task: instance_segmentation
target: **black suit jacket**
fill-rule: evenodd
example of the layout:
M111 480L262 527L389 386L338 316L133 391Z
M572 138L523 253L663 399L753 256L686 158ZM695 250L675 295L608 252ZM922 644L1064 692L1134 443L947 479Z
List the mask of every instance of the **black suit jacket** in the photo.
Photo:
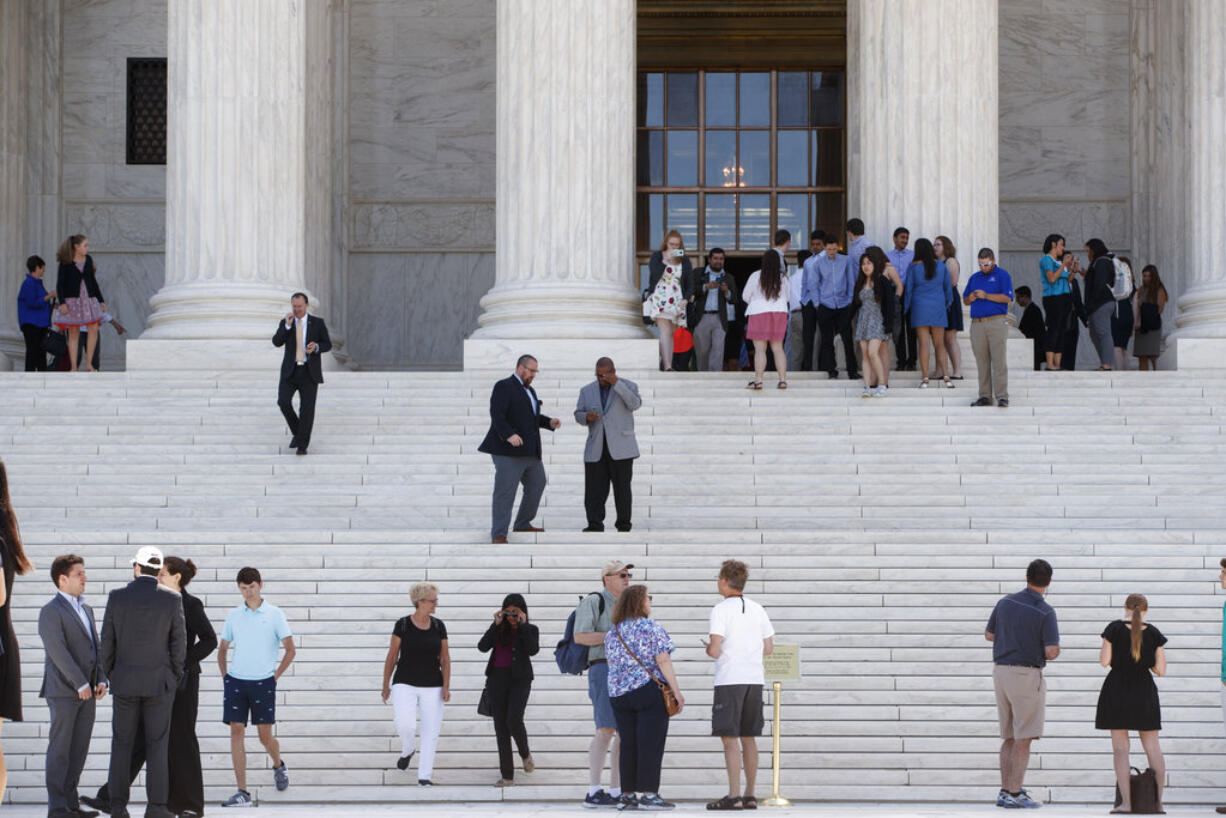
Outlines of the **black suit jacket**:
M692 274L692 286L693 298L689 303L687 309L687 325L692 331L704 317L708 292L705 288L707 281L707 272L705 267L699 270L694 270ZM724 269L724 281L728 284L729 293L726 297L723 290L718 290L718 318L722 326L726 331L728 322L726 305L737 302L737 284L733 275Z
M305 344L318 343L316 352L307 354L305 364L312 379L316 384L324 383L322 372L322 355L330 351L332 346L325 322L317 316L308 314L306 322ZM296 365L296 326L286 327L284 320L280 320L272 340L273 346L284 347L284 353L281 368L281 380L289 380Z
M528 390L536 401L537 409L536 414L517 376L513 375L496 383L492 391L490 401L491 426L478 450L486 454L519 457L541 457L540 429L550 429L552 419L540 412L541 402L529 385ZM521 437L523 444L517 448L506 441L515 433Z
M531 623L525 623L515 630L511 645L512 651L511 678L516 679L534 679L534 673L530 657L539 653L539 629ZM492 651L499 637L501 625L492 623L479 641L478 650L482 652L491 651L485 673L487 677L492 675L494 658Z
M101 302L105 301L96 280L94 263L91 256L87 255L84 265L84 271L79 271L73 262L61 262L58 266L57 272L56 289L57 297L61 302L68 298L78 298L82 279L85 283L88 295Z
M198 598L182 590L181 595L185 619L186 643L185 674L200 674L200 662L209 656L217 648L218 639L206 613L203 602Z
M125 587L112 591L108 598L102 632L102 665L114 695L136 697L153 697L174 693L184 673L186 645L184 608L179 594L158 584L155 577L136 578Z

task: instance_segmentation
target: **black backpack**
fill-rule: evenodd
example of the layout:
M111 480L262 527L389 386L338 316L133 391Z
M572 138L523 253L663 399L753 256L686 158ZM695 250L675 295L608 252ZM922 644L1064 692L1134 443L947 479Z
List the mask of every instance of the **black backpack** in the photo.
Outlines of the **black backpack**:
M568 617L563 638L556 645L554 654L556 663L560 672L567 675L582 675L588 667L589 646L577 644L574 640L574 625L577 611L577 607ZM605 601L601 592L594 592L598 599L599 610L598 617L603 616L605 609ZM580 597L580 606L587 597Z

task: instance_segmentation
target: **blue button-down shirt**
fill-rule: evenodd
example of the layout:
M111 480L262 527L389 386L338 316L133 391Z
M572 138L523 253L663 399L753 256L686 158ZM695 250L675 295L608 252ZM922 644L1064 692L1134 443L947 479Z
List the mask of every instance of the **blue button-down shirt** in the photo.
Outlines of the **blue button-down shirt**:
M852 300L856 272L848 255L836 254L833 259L824 252L816 257L816 267L817 277L816 288L817 304L831 308L842 308L848 306Z
M905 288L907 271L914 259L914 251L910 249L899 250L895 249L891 249L886 252L888 258L898 272L901 280Z
M870 247L875 246L866 236L860 236L848 244L847 255L851 262L854 270L858 271L861 257Z

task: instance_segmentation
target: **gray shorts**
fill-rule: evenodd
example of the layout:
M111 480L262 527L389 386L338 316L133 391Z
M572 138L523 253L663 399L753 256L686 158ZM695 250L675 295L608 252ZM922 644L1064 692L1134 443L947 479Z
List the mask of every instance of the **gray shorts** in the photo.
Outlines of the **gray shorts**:
M1044 725L1046 684L1041 669L1033 667L1002 665L994 665L994 683L1001 735L1002 739L1037 739L1041 737Z
M756 737L762 734L764 725L763 708L763 685L738 684L715 686L712 710L712 735L722 737Z

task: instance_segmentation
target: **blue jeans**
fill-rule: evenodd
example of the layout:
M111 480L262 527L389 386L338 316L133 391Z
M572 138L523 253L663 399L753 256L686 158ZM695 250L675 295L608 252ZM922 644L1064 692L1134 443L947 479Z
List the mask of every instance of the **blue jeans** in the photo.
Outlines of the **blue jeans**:
M593 706L594 721L597 729L606 728L615 729L617 724L608 691L607 681L608 675L608 664L603 662L589 666L588 673L589 698Z

